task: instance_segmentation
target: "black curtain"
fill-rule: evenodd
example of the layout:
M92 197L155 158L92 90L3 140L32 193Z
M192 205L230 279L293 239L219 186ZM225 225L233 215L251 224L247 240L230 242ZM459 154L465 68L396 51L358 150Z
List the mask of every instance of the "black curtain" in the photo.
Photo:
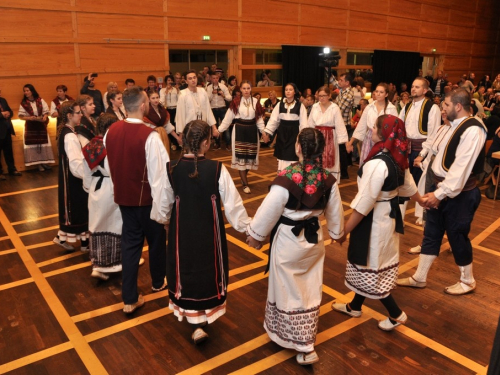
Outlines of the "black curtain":
M294 46L282 45L283 77L283 97L286 83L295 83L301 92L306 88L310 88L313 93L324 84L324 68L319 67L321 60L319 54L323 52L323 47L312 47Z
M374 90L377 84L381 82L384 82L388 84L391 82L395 84L399 93L400 90L400 83L405 82L408 87L408 91L410 91L413 80L417 77L422 64L423 59L418 52L405 52L395 51L375 50L373 56L372 65L373 63L373 71L372 90Z

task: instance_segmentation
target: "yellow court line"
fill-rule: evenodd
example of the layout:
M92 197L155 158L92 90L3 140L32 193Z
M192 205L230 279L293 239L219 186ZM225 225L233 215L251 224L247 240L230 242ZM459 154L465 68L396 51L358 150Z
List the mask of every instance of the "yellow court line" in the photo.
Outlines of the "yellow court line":
M497 230L500 226L500 218L498 218L477 236L471 241L471 242L473 246L478 245L483 241L491 234Z
M52 241L47 241L49 242L46 242L30 245L24 247L28 250L30 250L42 247L54 245L56 244Z
M72 319L75 323L87 320L123 309L125 303L122 302L107 306L87 312L80 314L72 316ZM166 298L168 295L168 289L163 291L151 294L144 295L144 299L146 302L151 301L162 298Z
M0 291L2 290L6 290L12 288L30 283L31 283L34 281L32 277L31 277L5 284L0 285Z
M2 236L4 237L0 237L0 241L6 240L9 239L9 236Z
M66 267L52 271L46 272L42 275L46 278L69 272L83 268L90 266L91 266L91 262L89 261L87 262L81 263L67 267Z
M255 374L269 369L297 355L297 352L289 349L284 349L259 361L258 361L229 374ZM349 319L337 325L317 334L315 345L318 345L346 332L364 323L371 318L363 316L356 319Z
M59 229L59 225L54 226L46 227L30 231L19 233L19 237L22 237L30 235L48 231L50 230Z
M80 251L76 251L59 257L58 257L47 260L42 262L36 263L36 264L39 268L62 261L76 257L86 254Z
M244 242L230 235L226 234L227 241L228 241L236 245L250 253L259 258L267 261L268 256L260 251L253 248L249 246Z
M83 313L78 315L72 316L72 319L75 323L78 322L90 319L120 310L123 308L123 302L111 305L91 311ZM261 267L267 264L267 261L260 261L255 263L232 270L230 270L229 275L230 277L247 271ZM152 294L144 295L144 298L146 302L169 296L168 295L168 290Z
M5 255L17 252L17 250L15 249L9 249L11 250L6 250L0 251L0 256L3 255Z
M10 362L0 365L0 373L3 374L20 368L39 361L53 356L64 352L73 348L72 342L67 342L54 346L26 356Z
M19 254L24 264L34 281L39 290L62 329L75 349L86 368L92 374L106 374L107 372L97 356L86 341L74 323L61 302L48 282L43 275L9 221L2 208L0 206L0 223L6 231Z
M16 195L33 192L46 190L50 189L54 189L58 187L58 185L53 185L44 187L37 188L24 190L18 191L13 192L9 193L0 194L0 198L3 197L11 196Z
M32 219L24 220L11 223L12 226L16 226L22 224L39 221L51 218L58 217L58 214L50 214L52 215L48 215Z

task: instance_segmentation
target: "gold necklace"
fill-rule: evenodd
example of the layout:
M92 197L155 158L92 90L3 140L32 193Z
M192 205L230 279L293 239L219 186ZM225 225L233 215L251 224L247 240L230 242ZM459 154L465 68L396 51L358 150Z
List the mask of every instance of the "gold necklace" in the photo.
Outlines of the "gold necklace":
M247 101L246 98L244 98L243 103L247 110L247 117L249 116L249 112L250 102Z

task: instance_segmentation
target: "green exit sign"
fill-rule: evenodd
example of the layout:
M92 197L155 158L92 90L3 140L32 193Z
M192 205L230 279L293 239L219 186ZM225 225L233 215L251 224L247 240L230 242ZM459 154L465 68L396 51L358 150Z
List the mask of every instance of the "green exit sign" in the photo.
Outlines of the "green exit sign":
M203 38L204 41L210 41L210 36L208 35L204 35Z

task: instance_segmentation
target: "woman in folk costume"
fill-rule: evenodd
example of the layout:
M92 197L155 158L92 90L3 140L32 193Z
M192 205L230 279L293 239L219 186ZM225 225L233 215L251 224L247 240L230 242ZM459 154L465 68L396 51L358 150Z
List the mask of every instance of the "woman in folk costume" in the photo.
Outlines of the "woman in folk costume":
M238 170L242 183L244 192L248 194L251 193L248 183L247 173L251 169L255 170L258 169L259 162L258 158L260 133L264 131L264 110L257 99L252 97L251 92L251 85L249 81L243 81L240 88L242 93L242 97L233 99L227 112L224 119L218 129L219 132L225 132L234 122L234 128L232 134L232 156L231 167Z
M227 169L219 162L206 159L204 155L210 149L211 128L205 121L195 120L187 124L183 132L184 154L181 159L167 164L170 186L168 203L174 202L169 226L167 260L167 278L170 301L169 307L180 322L185 317L193 327L192 340L197 344L209 337L202 327L213 322L225 313L229 271L227 245L221 207L223 203L226 218L235 230L243 232L250 221L240 196ZM198 218L193 225L193 217Z
M58 85L56 88L57 95L53 100L51 103L50 110L50 116L54 118L57 118L57 126L59 126L60 125L59 114L60 107L63 102L70 100L74 100L73 98L66 94L68 88L64 85Z
M389 317L377 324L380 329L389 331L406 322L407 316L399 307L390 292L395 288L399 265L399 233L403 233L403 220L399 209L398 196L410 197L423 205L424 201L418 192L408 168L408 145L404 122L394 115L383 115L378 118L372 134L373 147L358 173L358 192L351 204L353 212L345 226L344 241L347 234L351 233L348 254L345 285L356 293L352 301L347 304L333 303L332 308L353 317L360 317L362 313L361 308L365 298L379 299L388 311Z
M342 239L344 222L342 203L335 177L323 168L322 159L324 144L324 136L319 130L308 128L302 130L298 136L295 147L300 162L295 163L284 169L274 180L268 194L247 229L248 234L247 243L258 249L267 235L271 234L269 261L269 284L265 315L264 327L271 339L282 347L293 349L299 352L295 358L300 365L312 364L320 359L314 350L314 345L318 328L319 312L322 294L323 270L325 251L323 232L319 220L321 214L325 215L329 235L334 239Z
M359 141L363 142L360 155L360 166L362 166L373 146L372 136L378 117L387 114L398 116L397 108L388 100L389 88L386 83L379 83L372 95L373 99L373 102L367 106L363 112L350 141L346 144L347 150L352 149L352 145L355 139Z
M61 124L58 129L59 172L58 187L59 217L59 224L60 228L53 242L61 246L66 250L73 251L74 247L70 245L81 239L81 246L80 250L84 252L88 252L88 240L89 236L88 227L88 195L84 190L82 184L84 159L81 150L81 146L76 133L75 129L81 121L82 114L80 106L74 101L67 101L62 104L60 110Z
M348 135L340 109L337 104L330 101L331 92L328 86L323 86L318 91L319 102L313 105L308 120L309 127L313 127L321 131L325 138L325 148L323 156L323 167L334 175L337 180L340 178L340 168L339 145L348 141Z
M95 107L94 100L91 96L87 95L80 95L76 101L80 107L82 114L80 123L75 129L78 138L83 148L88 142L94 138L97 133L96 127L96 123L93 117L95 111Z
M116 116L105 112L97 120L97 130L99 135L93 138L87 145L81 149L85 160L84 167L83 187L89 194L88 204L89 214L90 249L90 258L93 268L91 276L103 280L109 280L109 273L121 272L122 268L121 243L122 219L119 207L114 201L113 183L110 177L109 163L106 157L106 150L103 144L103 138L109 128L116 120ZM144 263L145 259L141 258L139 265Z
M300 93L297 87L294 83L288 83L285 87L285 96L278 106L275 107L267 124L265 130L268 134L273 135L276 131L276 142L274 155L278 160L278 173L294 162L298 161L298 157L295 153L295 144L297 136L302 129L308 127L307 111L304 105L300 102ZM263 141L268 142L267 138Z
M145 115L143 121L159 132L167 151L170 156L170 143L169 138L176 140L176 144L182 145L182 141L175 131L175 127L170 123L170 114L161 103L159 94L155 91L149 90L147 94L149 98L149 110ZM159 130L160 127L166 131L164 132Z
M24 150L25 166L38 165L38 170L42 172L51 168L48 164L55 163L54 157L50 140L47 130L49 112L49 108L47 104L39 95L34 87L30 84L26 84L23 89L24 96L20 105L18 115L20 119L26 121L24 131Z

